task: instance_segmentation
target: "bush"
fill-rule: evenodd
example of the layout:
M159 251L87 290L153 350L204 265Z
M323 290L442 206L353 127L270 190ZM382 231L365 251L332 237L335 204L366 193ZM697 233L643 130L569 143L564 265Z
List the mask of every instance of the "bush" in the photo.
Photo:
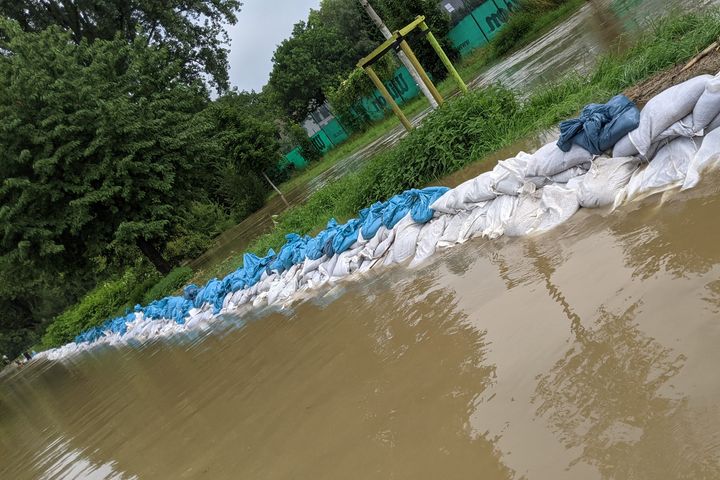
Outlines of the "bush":
M147 291L143 298L143 305L147 305L153 301L172 295L184 286L193 277L193 270L189 267L178 267L173 270L167 275L155 284L151 289Z
M158 274L153 271L139 271L135 269L128 269L120 278L103 283L85 295L80 302L60 314L48 327L42 338L42 348L49 348L62 345L73 340L75 336L87 329L101 324L108 319L123 314L126 309L141 301L142 294L150 285L158 281Z

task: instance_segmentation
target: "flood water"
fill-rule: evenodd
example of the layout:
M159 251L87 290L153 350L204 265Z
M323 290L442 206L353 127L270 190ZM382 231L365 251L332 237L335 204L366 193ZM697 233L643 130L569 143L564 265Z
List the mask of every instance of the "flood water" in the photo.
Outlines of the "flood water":
M597 480L720 479L720 305L720 174L706 176L696 190L651 197L613 211L583 210L551 233L522 239L476 240L439 253L421 268L391 267L329 287L285 310L246 311L225 318L209 331L133 347L102 347L63 362L33 364L0 377L0 479L429 479ZM477 174L472 168L445 180L452 185Z
M720 0L694 0L690 2L683 0L588 0L588 3L566 21L554 28L534 42L507 57L468 82L472 89L499 82L522 94L540 85L557 80L567 73L575 71L584 72L591 69L600 55L623 48L632 42L632 36L659 17L672 11L683 11L701 9L720 4ZM190 264L194 270L201 270L232 255L243 252L253 238L270 230L273 225L272 217L281 213L287 208L280 198L275 196L261 209L216 239L216 246ZM347 174L358 170L370 158L377 153L395 145L407 132L399 125L386 135L344 159L306 184L298 185L285 194L290 205L302 204L316 191L331 182ZM430 111L426 110L412 120L416 126Z
M228 317L210 332L133 348L100 348L63 363L36 363L2 381L0 393L0 479L120 478L395 479L720 479L720 327L720 175L714 175L693 191L651 198L613 212L584 210L550 234L527 238L470 242L437 255L431 263L414 270L399 265L325 290L283 312L267 311Z

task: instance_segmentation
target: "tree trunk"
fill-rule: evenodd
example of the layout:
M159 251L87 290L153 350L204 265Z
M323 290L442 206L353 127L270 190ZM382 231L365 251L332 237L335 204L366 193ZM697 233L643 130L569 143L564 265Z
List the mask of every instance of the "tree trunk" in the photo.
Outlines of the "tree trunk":
M172 270L172 266L162 255L159 250L145 239L139 238L137 244L141 251L146 257L155 267L161 274L166 275Z

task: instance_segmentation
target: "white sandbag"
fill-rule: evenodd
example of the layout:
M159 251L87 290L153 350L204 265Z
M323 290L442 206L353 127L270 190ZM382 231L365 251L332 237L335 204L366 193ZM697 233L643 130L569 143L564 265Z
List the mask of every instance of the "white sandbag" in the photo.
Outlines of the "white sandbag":
M588 170L582 166L577 166L555 175L549 178L550 184L565 184L572 179L586 174Z
M568 152L564 152L558 148L555 141L542 147L527 160L526 173L526 177L551 177L588 162L592 160L593 156L590 152L575 144L574 143Z
M483 236L490 239L494 239L503 236L506 224L512 216L519 197L505 195L497 198L489 203L486 216L486 226L482 233Z
M615 200L620 192L628 183L634 172L639 168L640 162L638 157L609 158L605 156L596 159L588 172L579 183L577 192L579 205L586 208L598 208L614 204Z
M720 113L720 75L712 78L706 84L705 90L697 102L693 110L693 130L698 133L703 131Z
M694 118L692 113L673 124L664 131L654 140L653 144L659 143L665 140L672 140L679 137L687 137L689 138L698 135L702 135L703 131L701 128L697 133L693 126L694 122Z
M448 218L447 214L434 218L423 226L418 235L415 256L410 266L414 267L433 255L436 251L437 245L444 232Z
M491 202L486 202L473 210L472 210L465 220L461 223L456 242L461 244L477 236L481 236L484 231L487 227L487 212Z
M409 214L394 227L395 233L395 240L385 260L385 265L402 262L414 256L416 252L417 242L419 234L423 226L415 222Z
M558 185L557 186L549 185L542 189L542 194L541 201L543 212L540 222L534 231L536 233L545 232L565 222L577 212L580 207L576 190Z
M383 258L388 252L392 246L395 240L396 236L396 231L397 225L392 229L386 229L383 233L383 239L374 250L369 257L363 254L364 257L376 260Z
M342 278L351 274L358 269L361 261L360 253L363 249L363 246L359 246L354 249L348 250L339 255L332 274L333 279Z
M516 237L528 235L536 229L542 219L543 211L540 191L533 194L528 194L519 196L514 211L505 228L505 235L512 237Z
M651 146L663 132L675 123L692 113L699 99L702 95L709 80L714 78L710 75L703 75L691 79L683 83L667 89L650 100L642 110L640 116L640 122L638 128L629 134L629 138L642 157L646 159Z
M318 269L320 265L327 261L327 256L323 254L319 259L313 260L306 258L302 266L302 274L305 275Z
M660 149L646 168L636 171L630 180L624 192L623 197L628 200L638 199L656 193L671 189L683 184L690 163L697 151L697 146L692 139L681 137L669 143Z
M328 278L332 277L338 258L338 255L334 255L329 257L326 261L319 265L318 270L322 275Z
M639 154L638 150L632 142L628 134L618 141L614 147L612 152L612 156L617 158L628 157L634 156Z
M493 189L494 183L494 173L491 171L482 174L474 178L463 183L455 188L448 191L433 203L430 208L437 212L451 214L469 210L479 203L494 199L497 195Z
M706 170L714 166L720 165L720 128L711 131L703 137L701 146L689 164L684 182L681 189L684 190L695 187L700 182L700 175Z
M499 162L493 170L493 191L498 194L513 195L517 195L522 188L527 174L527 163L531 160L532 156L521 151L516 157L505 160Z
M716 130L716 129L720 128L720 114L718 114L710 123L704 130L706 133L709 132Z
M438 246L443 248L455 245L458 241L459 235L463 224L471 214L471 211L462 211L449 217L446 223L445 229L438 243Z

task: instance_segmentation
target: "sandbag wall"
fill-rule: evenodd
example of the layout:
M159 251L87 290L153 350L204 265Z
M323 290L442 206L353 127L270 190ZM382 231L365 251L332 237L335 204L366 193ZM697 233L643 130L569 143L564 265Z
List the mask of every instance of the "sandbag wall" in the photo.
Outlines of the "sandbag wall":
M588 105L579 118L562 123L560 141L548 144L532 154L523 153L501 162L493 169L452 189L436 187L406 192L362 210L357 217L340 226L334 219L315 237L288 234L286 243L277 253L271 250L262 258L246 253L242 267L221 280L215 278L203 287L187 286L182 296L165 298L82 333L71 344L39 354L40 358L59 359L99 344L116 344L132 340L143 341L207 326L213 318L246 305L255 307L283 304L298 294L383 265L406 262L413 266L425 261L440 248L446 248L476 237L522 236L544 232L566 221L580 208L607 207L677 187L684 189L696 186L703 171L718 163L720 148L720 78L707 75L694 78L656 95L639 113L626 98L616 97L604 105Z

